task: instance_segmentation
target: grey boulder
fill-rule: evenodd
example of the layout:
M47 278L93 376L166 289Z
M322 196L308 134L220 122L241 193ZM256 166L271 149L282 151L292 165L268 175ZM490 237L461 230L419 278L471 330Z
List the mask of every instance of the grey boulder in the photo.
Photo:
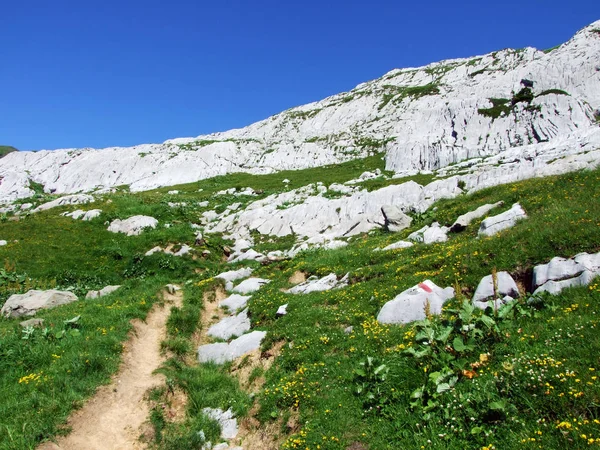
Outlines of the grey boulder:
M24 294L14 294L6 301L0 312L2 316L9 317L30 316L35 315L38 310L43 309L50 309L55 307L73 302L78 300L77 296L71 292L54 290L43 291L37 290L31 290Z
M44 324L44 319L38 318L32 318L34 319L30 319L20 322L20 326L25 328L30 327L40 327Z
M504 271L496 273L496 298L494 298L493 276L489 275L482 278L476 290L472 301L475 306L484 310L488 305L488 300L492 300L495 301L502 298L503 302L507 302L519 297L520 295L516 283L509 273Z

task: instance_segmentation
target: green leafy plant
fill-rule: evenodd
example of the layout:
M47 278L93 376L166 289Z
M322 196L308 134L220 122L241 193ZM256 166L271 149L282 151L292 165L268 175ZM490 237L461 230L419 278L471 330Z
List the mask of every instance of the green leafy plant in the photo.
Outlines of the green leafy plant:
M385 400L383 385L386 381L388 376L389 368L386 364L380 363L373 357L367 355L367 358L359 363L359 367L354 369L354 381L356 385L355 393L361 398L364 408L368 409L381 406L381 402Z

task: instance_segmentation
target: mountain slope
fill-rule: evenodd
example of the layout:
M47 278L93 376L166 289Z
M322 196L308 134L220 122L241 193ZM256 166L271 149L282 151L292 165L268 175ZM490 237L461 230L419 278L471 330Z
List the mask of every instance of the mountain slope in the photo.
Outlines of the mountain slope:
M600 106L600 20L580 31L570 41L549 52L532 49L505 50L470 59L447 60L420 68L395 70L374 81L361 84L351 91L286 111L241 129L191 138L174 139L161 144L141 145L127 148L83 149L15 153L0 160L0 201L6 202L32 195L28 180L43 184L47 192L68 193L128 184L135 191L189 182L238 171L257 173L306 168L337 163L379 152L385 152L386 169L401 173L435 169L470 158L493 155L503 150L539 143L577 143L583 134L587 140L591 129L597 129L597 110ZM592 134L591 141L600 143L599 134Z

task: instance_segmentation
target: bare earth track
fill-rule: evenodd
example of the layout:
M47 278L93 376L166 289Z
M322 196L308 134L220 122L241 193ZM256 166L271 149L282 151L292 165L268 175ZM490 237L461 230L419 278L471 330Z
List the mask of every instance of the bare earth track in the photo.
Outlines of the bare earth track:
M142 449L146 447L139 439L141 426L149 417L149 406L144 397L148 390L164 383L164 376L152 373L163 363L165 358L160 354L160 344L165 335L165 329L171 306L181 306L182 300L181 290L173 294L164 293L165 304L161 307L157 305L150 311L145 322L137 320L132 322L134 328L130 338L124 346L123 359L119 370L109 385L101 386L92 398L79 410L73 413L66 424L73 430L68 436L58 438L56 443L44 443L37 450L121 450Z

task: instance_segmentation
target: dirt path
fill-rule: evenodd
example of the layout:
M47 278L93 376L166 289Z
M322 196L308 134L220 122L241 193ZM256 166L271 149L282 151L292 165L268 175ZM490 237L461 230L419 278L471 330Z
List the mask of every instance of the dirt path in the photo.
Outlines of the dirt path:
M160 353L160 344L165 335L165 329L171 306L182 306L182 291L177 291L174 295L164 293L165 306L161 307L155 306L147 317L146 322L136 320L132 323L134 328L132 335L125 345L121 366L110 384L99 388L95 395L80 409L69 418L68 423L72 430L70 434L57 440L58 445L47 443L40 446L38 450L58 449L63 450L132 450L146 448L144 444L139 442L140 427L147 419L149 415L148 402L144 400L144 396L149 389L164 383L164 376L152 373L161 365L164 360Z

